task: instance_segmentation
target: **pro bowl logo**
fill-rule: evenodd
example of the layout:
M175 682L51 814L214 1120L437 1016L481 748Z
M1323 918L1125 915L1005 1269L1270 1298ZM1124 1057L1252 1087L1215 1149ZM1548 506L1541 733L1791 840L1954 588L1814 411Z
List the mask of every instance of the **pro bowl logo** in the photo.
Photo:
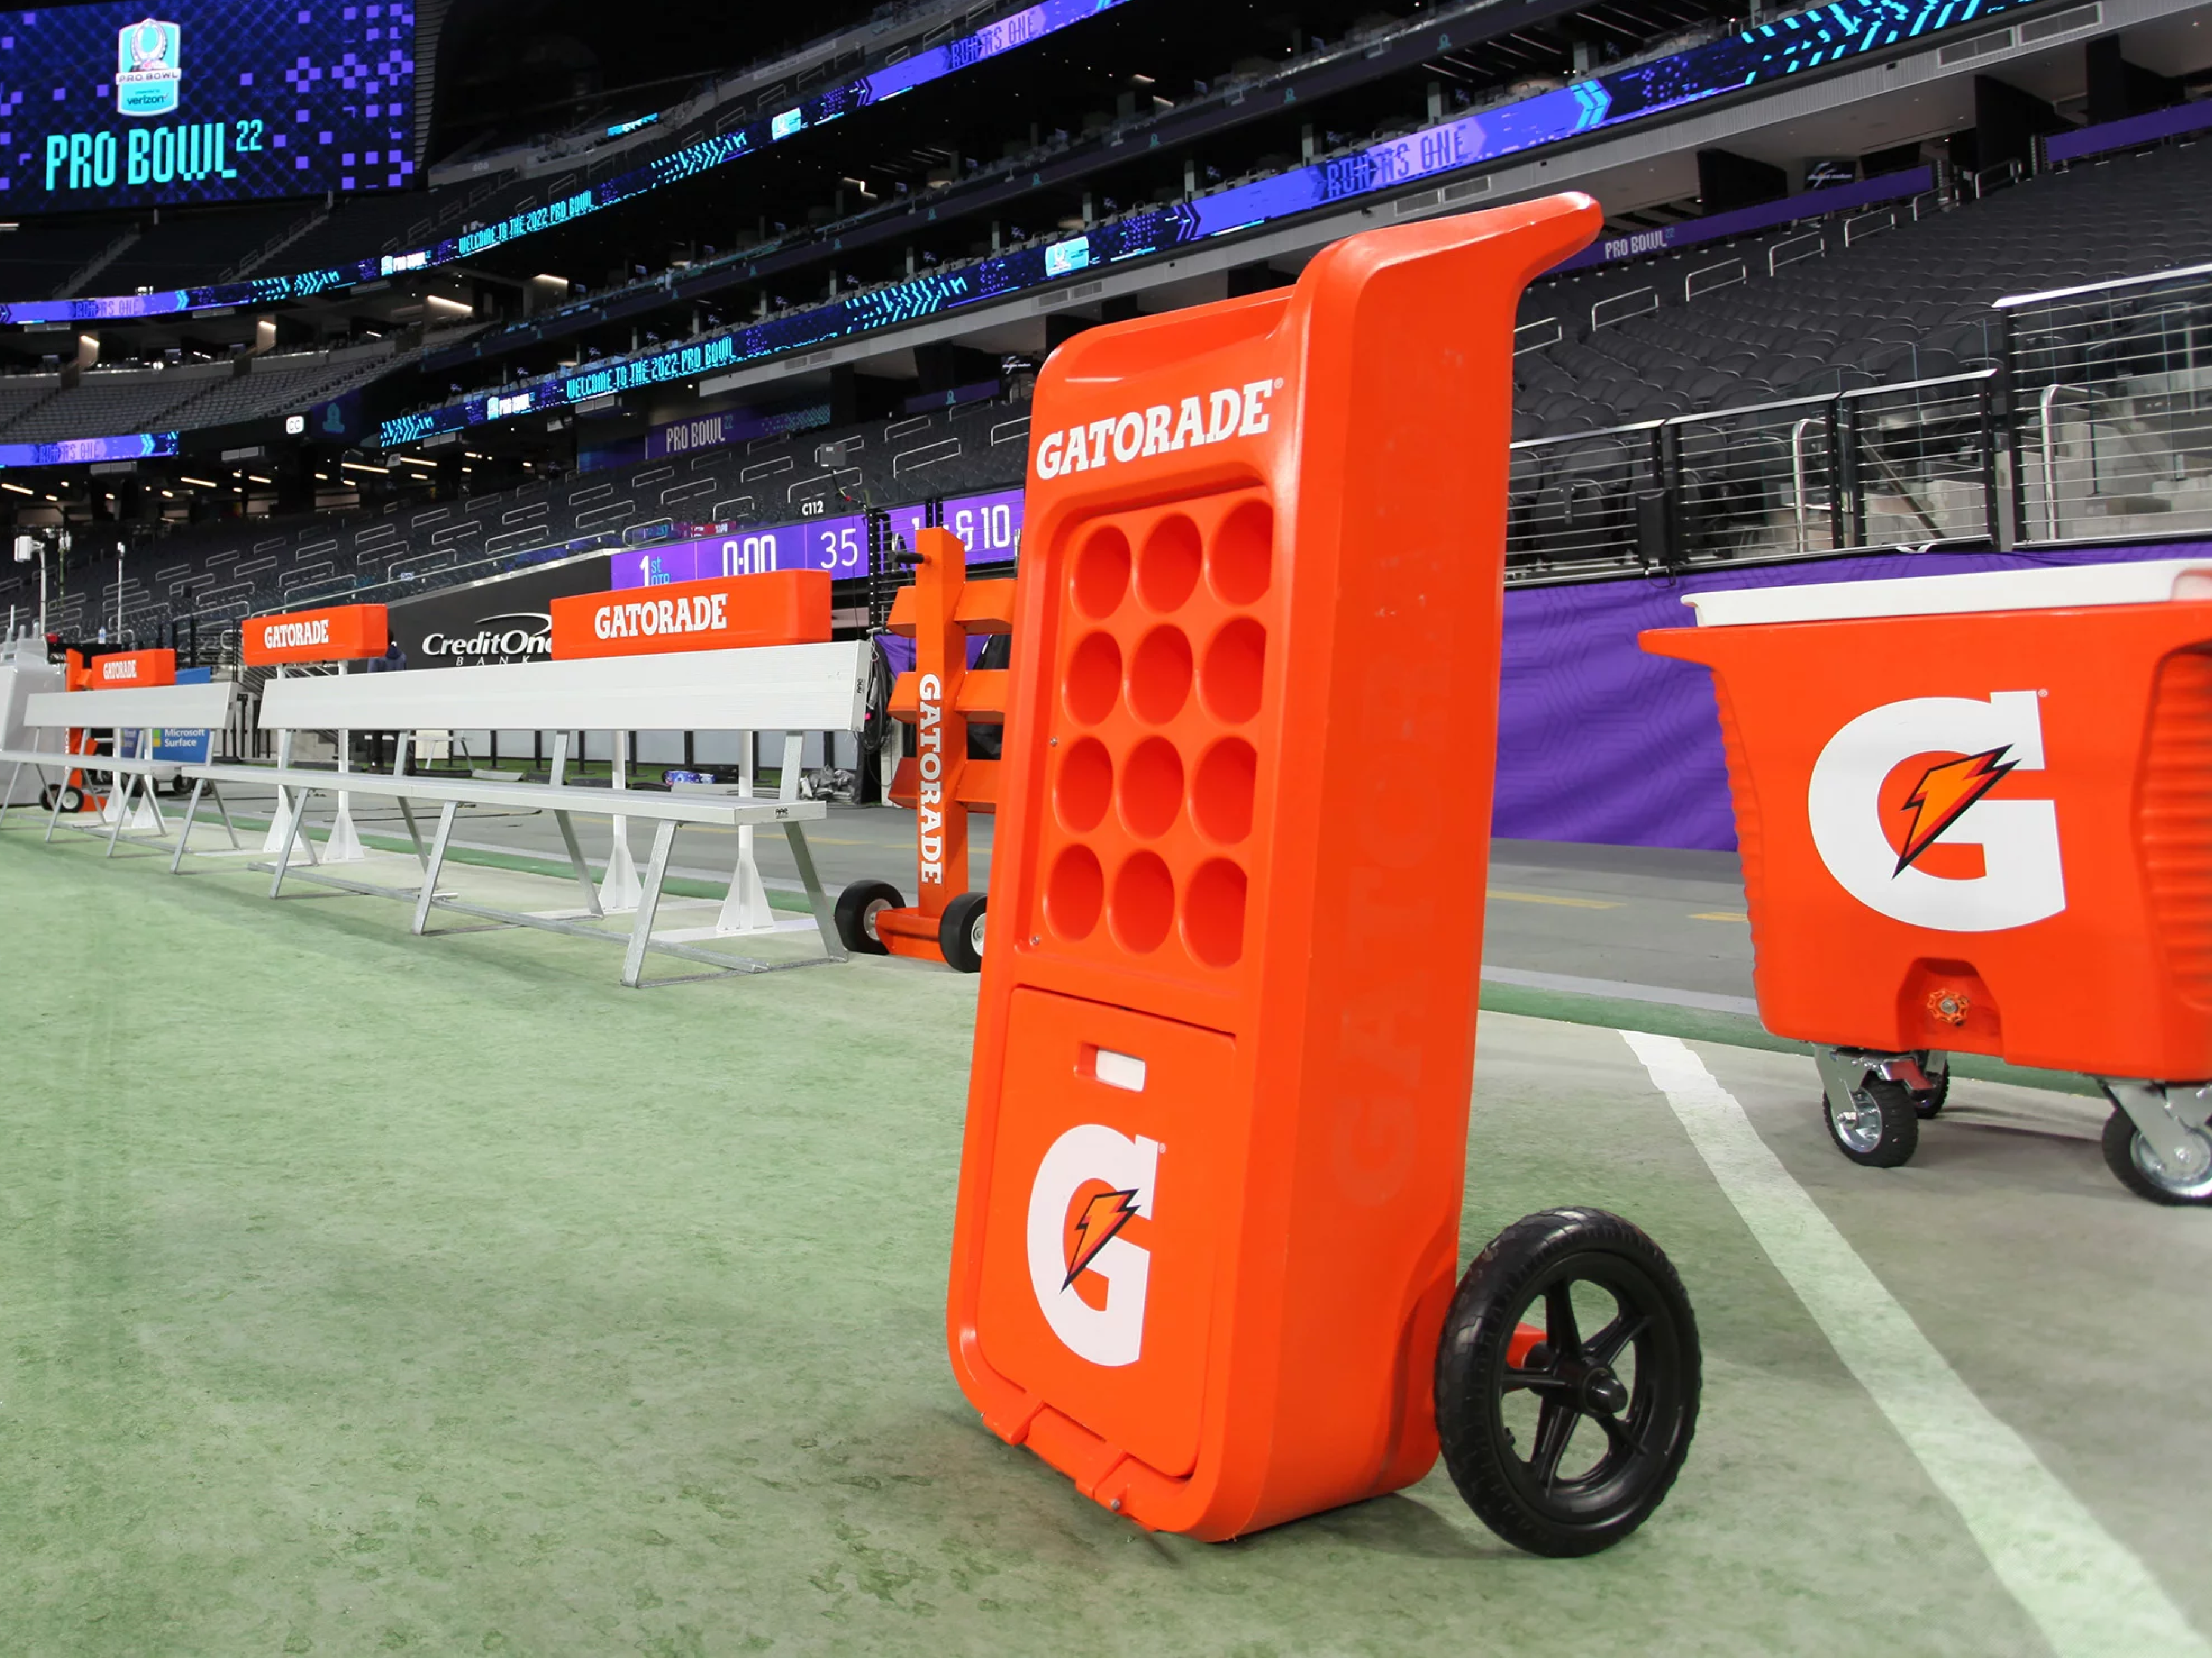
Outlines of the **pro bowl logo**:
M2045 767L2037 690L1993 692L1986 701L1951 697L1914 698L1883 705L1850 720L1827 742L1813 769L1807 799L1811 833L1821 861L1844 888L1867 907L1901 922L1945 932L1984 932L2023 926L2058 914L2067 907L2056 804L2035 794L2030 778Z
M158 21L149 17L118 31L115 82L118 111L125 116L147 117L169 114L178 109L181 78L179 26L173 22Z
M1161 1143L1144 1137L1129 1137L1103 1125L1085 1124L1064 1132L1048 1151L1034 1179L1027 1217L1027 1257L1033 1290L1048 1324L1064 1344L1079 1357L1103 1367L1121 1367L1136 1363L1141 1354L1152 1252L1125 1232L1135 1223L1149 1224L1152 1217Z

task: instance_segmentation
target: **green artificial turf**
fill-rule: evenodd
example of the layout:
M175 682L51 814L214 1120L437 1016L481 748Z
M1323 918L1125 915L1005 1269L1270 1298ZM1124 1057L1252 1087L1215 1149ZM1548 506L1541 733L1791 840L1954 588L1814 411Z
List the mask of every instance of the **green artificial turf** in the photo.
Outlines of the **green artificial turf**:
M531 931L409 936L404 906L310 889L271 902L264 877L210 860L172 880L162 859L0 830L0 1650L13 1658L283 1654L1103 1654L2033 1653L2041 1649L1958 1524L1760 1254L1616 1036L1583 1025L1486 1017L1470 1161L1467 1249L1528 1208L1594 1200L1631 1212L1665 1242L1696 1291L1706 1344L1706 1414L1688 1470L1659 1519L1620 1549L1580 1563L1522 1558L1482 1529L1444 1480L1220 1547L1144 1534L983 1430L955 1388L943 1349L944 1290L976 980L896 961L623 991L606 945Z

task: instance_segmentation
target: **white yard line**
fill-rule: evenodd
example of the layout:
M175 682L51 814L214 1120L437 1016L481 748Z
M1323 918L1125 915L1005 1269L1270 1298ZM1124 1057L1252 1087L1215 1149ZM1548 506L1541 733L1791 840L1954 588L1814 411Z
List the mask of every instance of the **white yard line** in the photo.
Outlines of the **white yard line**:
M1757 1241L1938 1488L1954 1504L1998 1576L2062 1658L2212 1658L2212 1646L2191 1626L2140 1558L2112 1535L2038 1457L2025 1439L1984 1406L1761 1139L1741 1105L1681 1040L1625 1029L1620 1033L1649 1072L1720 1186Z

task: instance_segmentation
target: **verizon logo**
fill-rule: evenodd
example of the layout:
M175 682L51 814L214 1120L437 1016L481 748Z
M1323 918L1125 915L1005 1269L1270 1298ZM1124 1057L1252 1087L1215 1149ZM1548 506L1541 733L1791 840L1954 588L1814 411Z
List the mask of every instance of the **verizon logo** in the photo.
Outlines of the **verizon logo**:
M264 624L263 648L273 650L328 645L331 635L331 623L328 617Z
M1163 404L1053 432L1039 444L1035 462L1037 477L1045 479L1242 437L1262 434L1270 428L1266 401L1284 386L1277 378L1216 390L1203 398L1195 395L1182 398L1178 406Z

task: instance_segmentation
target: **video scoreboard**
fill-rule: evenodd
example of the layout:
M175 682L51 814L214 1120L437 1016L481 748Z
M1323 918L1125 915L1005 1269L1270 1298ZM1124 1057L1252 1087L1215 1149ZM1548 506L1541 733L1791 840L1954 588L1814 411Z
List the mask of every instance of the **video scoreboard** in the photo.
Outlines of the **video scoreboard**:
M50 212L401 189L414 182L415 21L410 0L131 0L127 2L0 12L0 214L20 217Z

